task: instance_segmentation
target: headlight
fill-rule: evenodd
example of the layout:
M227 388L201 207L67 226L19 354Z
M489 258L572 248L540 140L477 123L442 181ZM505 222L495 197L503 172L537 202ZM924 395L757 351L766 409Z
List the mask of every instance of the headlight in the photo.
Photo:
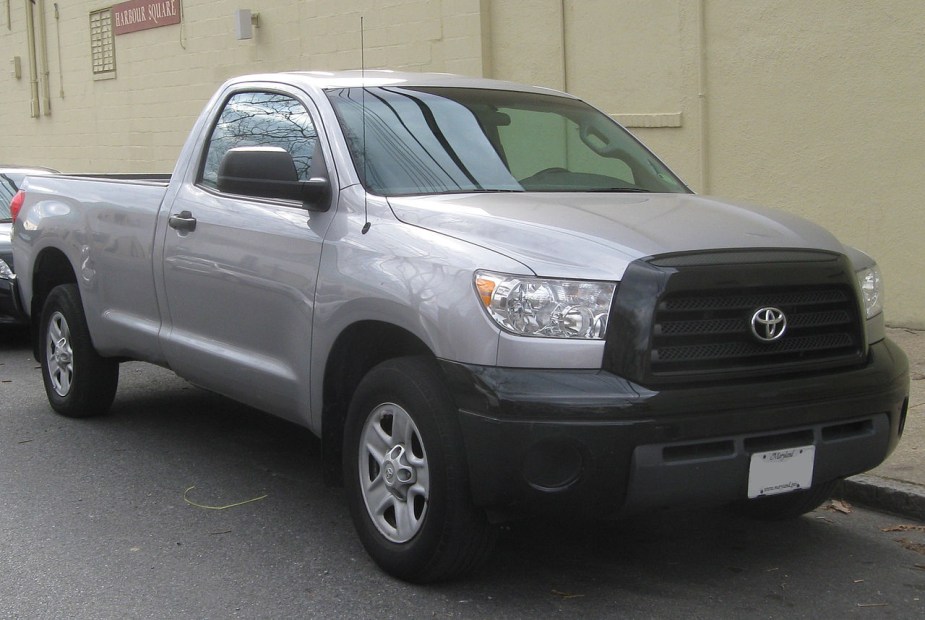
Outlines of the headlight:
M478 270L475 274L475 286L483 306L494 321L505 330L518 335L555 338L604 339L611 304L616 287L614 282L575 281L508 275Z
M0 278L9 280L15 278L14 274L12 270L9 266L4 260L0 259Z
M870 319L883 311L883 286L881 272L875 264L874 266L858 271L856 274L866 313L866 318Z

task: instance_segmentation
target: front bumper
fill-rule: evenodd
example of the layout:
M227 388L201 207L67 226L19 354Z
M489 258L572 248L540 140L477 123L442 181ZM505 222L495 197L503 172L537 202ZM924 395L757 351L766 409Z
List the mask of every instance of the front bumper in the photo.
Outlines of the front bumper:
M665 507L727 503L746 498L750 457L755 452L809 445L816 446L813 485L876 468L893 450L901 437L908 402L909 370L906 355L888 339L871 346L864 367L817 374L802 374L764 382L750 381L653 391L606 372L497 368L442 362L460 413L460 423L469 461L470 484L474 501L499 519L541 512L565 512L590 517L607 517Z
M22 307L15 278L11 279L7 278L0 278L0 324L22 324L26 323L26 316L22 309Z

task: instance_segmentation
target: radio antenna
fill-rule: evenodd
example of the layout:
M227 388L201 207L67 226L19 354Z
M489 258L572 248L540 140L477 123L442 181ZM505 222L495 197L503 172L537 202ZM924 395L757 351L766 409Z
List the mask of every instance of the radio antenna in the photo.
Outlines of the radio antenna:
M366 116L367 112L365 103L366 95L365 68L365 41L364 18L361 14L360 19L361 57L361 101L362 117L363 177L364 214L365 222L361 232L365 235L369 230L371 226L368 216L368 176L367 153Z

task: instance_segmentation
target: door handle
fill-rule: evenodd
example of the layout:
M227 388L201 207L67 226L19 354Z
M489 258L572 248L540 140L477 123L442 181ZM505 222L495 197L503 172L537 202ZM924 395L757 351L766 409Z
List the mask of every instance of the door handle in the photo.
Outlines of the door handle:
M197 221L192 215L190 211L184 210L177 214L168 216L168 224L170 227L179 231L194 231L196 227Z

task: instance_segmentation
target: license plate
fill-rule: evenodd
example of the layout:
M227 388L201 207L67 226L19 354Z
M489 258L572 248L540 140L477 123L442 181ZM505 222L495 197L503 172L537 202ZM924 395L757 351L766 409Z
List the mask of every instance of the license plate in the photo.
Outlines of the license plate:
M815 446L799 447L756 453L751 456L748 486L748 497L753 498L778 494L809 488L812 482L814 464Z

